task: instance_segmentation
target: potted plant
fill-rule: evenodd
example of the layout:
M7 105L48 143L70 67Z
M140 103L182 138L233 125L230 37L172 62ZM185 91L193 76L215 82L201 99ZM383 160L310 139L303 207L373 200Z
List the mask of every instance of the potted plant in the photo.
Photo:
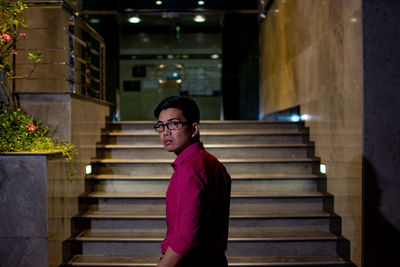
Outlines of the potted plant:
M32 69L27 73L16 77L13 63L15 58L18 54L16 47L17 42L25 38L27 33L23 32L28 26L25 22L23 11L27 6L23 1L8 1L0 0L0 106L0 152L61 152L71 162L71 154L77 152L72 144L65 142L59 142L56 138L47 136L48 132L48 127L43 127L41 123L36 121L22 110L16 102L13 96L13 91L10 85L9 81L15 79L22 79L28 77L35 69L41 60L42 54L40 51L29 52L29 58L34 63Z
M64 218L71 218L64 214L71 187L75 182L74 177L65 177L67 173L72 176L76 173L72 165L72 155L77 151L71 143L60 141L56 138L48 135L49 129L22 110L19 104L15 99L9 81L26 78L32 73L40 62L43 54L39 51L33 51L29 53L29 58L33 63L32 69L25 74L16 76L14 63L18 53L16 44L25 38L26 34L23 30L29 26L25 24L23 11L28 6L21 1L8 1L0 0L0 171L0 194L2 198L0 213L0 244L10 244L4 248L2 262L8 266L14 266L21 265L21 262L29 262L37 266L54 266L50 264L51 259L62 259L61 243L58 239L59 233L64 231ZM13 257L15 247L22 248L33 253L22 253L20 257ZM67 165L61 154L71 163ZM72 171L67 171L72 167Z

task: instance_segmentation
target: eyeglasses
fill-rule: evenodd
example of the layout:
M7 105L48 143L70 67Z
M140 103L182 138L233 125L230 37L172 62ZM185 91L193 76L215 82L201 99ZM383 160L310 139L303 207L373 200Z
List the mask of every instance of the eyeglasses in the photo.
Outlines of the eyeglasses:
M181 129L183 125L188 124L188 122L172 121L170 121L165 124L161 123L158 123L154 125L154 128L157 133L163 132L165 129L165 127L169 129L170 130L174 130Z

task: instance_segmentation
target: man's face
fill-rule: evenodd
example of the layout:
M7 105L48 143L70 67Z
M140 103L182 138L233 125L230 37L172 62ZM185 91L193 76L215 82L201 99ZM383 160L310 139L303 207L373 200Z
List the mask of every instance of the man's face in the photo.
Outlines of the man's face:
M159 133L160 138L165 148L169 152L173 152L178 155L180 152L192 143L192 138L197 134L198 130L198 124L194 123L193 125L185 124L180 124L178 129L169 130L166 126L163 131ZM187 122L187 119L183 115L182 111L178 109L174 108L169 108L161 111L158 119L158 123L165 124L169 122Z

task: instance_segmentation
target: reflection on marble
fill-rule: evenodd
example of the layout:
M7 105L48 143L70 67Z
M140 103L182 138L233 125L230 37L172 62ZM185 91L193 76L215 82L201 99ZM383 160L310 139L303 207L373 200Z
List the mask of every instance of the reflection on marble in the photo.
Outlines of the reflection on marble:
M275 1L261 27L260 96L261 116L294 107L299 105L302 114L308 114L311 119L305 123L310 129L310 139L316 143L316 154L328 168L328 191L334 195L335 212L342 217L342 234L351 241L351 260L361 267L362 227L361 216L362 172L362 112L363 108L362 95L363 86L361 4L362 0L313 0L305 1L287 0L285 1Z

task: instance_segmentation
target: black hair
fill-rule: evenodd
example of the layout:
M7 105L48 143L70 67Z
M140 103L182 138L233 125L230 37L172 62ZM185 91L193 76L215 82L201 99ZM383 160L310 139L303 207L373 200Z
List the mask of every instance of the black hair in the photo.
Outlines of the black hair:
M199 123L200 119L200 111L195 101L188 97L184 96L172 96L166 98L160 102L154 111L154 115L157 120L161 112L161 111L165 110L169 108L175 108L181 110L183 115L187 120L189 124L195 123ZM193 136L193 141L196 142L200 140L200 132L194 138Z
M199 123L200 119L200 112L196 102L188 97L184 96L171 96L161 101L154 111L154 115L157 120L162 110L165 110L169 108L174 108L178 109L182 111L183 115L187 120L190 123Z

